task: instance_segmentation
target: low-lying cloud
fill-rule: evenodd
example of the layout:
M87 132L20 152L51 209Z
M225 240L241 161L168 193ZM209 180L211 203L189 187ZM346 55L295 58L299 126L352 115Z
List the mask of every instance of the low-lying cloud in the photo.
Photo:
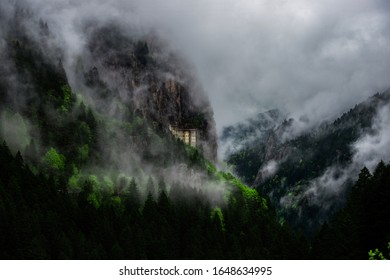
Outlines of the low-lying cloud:
M374 121L373 128L373 132L363 136L355 143L353 147L355 151L353 161L358 163L362 166L366 166L372 173L378 163L378 160L382 160L386 162L390 159L390 149L389 151L390 143L390 105L382 107L379 111Z
M388 148L390 145L390 105L388 104L379 108L376 116L373 120L372 129L367 133L361 136L356 142L352 144L351 148L354 153L350 164L344 167L336 165L328 167L321 176L310 181L306 190L294 197L288 195L281 198L280 203L285 206L291 207L294 202L300 201L304 196L309 202L309 204L319 206L324 213L345 198L345 194L350 184L357 180L359 174L363 167L367 167L372 174L381 159L387 163L390 158L390 152Z
M70 68L82 53L88 40L88 23L95 25L116 22L138 34L146 34L152 31L157 33L174 49L194 65L198 76L213 105L218 129L246 118L257 112L272 108L280 108L288 113L304 127L325 119L332 118L377 91L381 91L389 87L390 59L390 5L384 0L299 1L203 0L194 1L168 0L163 2L155 0L108 0L66 1L28 0L12 1L8 3L28 3L34 13L40 18L49 23L53 36L52 40L63 47L65 57L63 63ZM2 8L5 16L12 5L3 4ZM363 152L363 142L356 144ZM72 82L72 71L66 72ZM371 136L367 141L374 141L376 136ZM357 153L356 157L364 155Z
M297 119L304 115L310 119L309 125L323 119L331 118L377 91L381 91L389 87L388 75L390 69L390 7L386 0L338 0L259 1L245 0L241 1L227 0L206 1L174 0L161 1L153 0L109 0L67 1L27 0L41 16L58 29L70 58L84 47L85 39L79 30L84 22L91 18L102 23L114 20L139 32L157 31L172 47L184 55L191 64L195 65L197 74L213 105L218 129L246 118L257 112L273 108L281 108Z
M99 128L92 132L89 124L81 123L78 129L90 137L94 134L94 143L89 143L75 149L81 161L86 161L83 165L72 167L72 174L68 183L71 191L76 192L80 190L84 180L91 180L96 186L112 189L114 181L130 181L130 177L134 177L139 185L145 187L147 178L162 179L171 187L177 183L198 192L202 191L213 204L222 204L226 192L233 188L226 182L217 182L202 172L178 163L180 159L172 166L155 164L144 158L167 154L167 162L176 155L142 119L136 117L133 123L124 127L120 121L125 114L128 94L133 94L126 83L132 79L130 69L110 69L106 62L109 58L120 59L109 52L123 52L131 58L133 49L132 44L151 35L152 40L160 40L154 36L157 31L146 21L139 22L137 14L133 9L133 4L125 1L86 1L82 2L72 1L34 1L28 0L10 1L0 4L0 16L7 15L0 19L0 50L5 50L0 55L6 59L0 67L0 72L5 74L1 82L5 81L7 85L4 97L15 99L9 102L15 110L27 106L30 94L35 96L34 85L29 81L28 70L24 81L24 74L16 74L15 63L10 57L11 50L3 40L11 41L19 35L27 37L31 48L43 54L39 58L55 65L60 64L64 66L67 79L72 87L72 91L77 94L77 103L82 102L94 111ZM197 90L198 84L191 80L191 69L180 70L186 63L180 61L180 56L168 55L164 37L162 43L150 44L150 54L154 54L152 48L159 48L156 52L161 67L156 74L156 80L163 74L163 80L182 81L190 91L197 95L194 104L203 110L207 110L201 89ZM42 144L36 138L38 128L18 114L12 111L0 113L0 132L15 153L18 149L23 153L33 139L38 146ZM90 74L89 69L93 72L93 66L97 66L96 74L104 85L102 91L107 87L113 94L106 98L98 92L100 88L88 85L85 77ZM103 47L103 53L93 54L91 44L104 45L100 40L109 40L112 33L115 37L115 32L124 33L119 36L128 43L124 49L115 49L122 41L114 40ZM97 144L102 162L87 159L91 150ZM148 141L141 143L134 130L139 126L148 134ZM48 117L59 112L49 105L43 108ZM134 90L134 94L145 95L142 84ZM99 120L109 115L109 124ZM38 147L44 152L52 147ZM169 65L163 64L170 59L174 60ZM17 99L12 96L12 92L17 92ZM97 32L103 28L110 32ZM8 88L8 82L14 86ZM45 27L47 32L41 33Z

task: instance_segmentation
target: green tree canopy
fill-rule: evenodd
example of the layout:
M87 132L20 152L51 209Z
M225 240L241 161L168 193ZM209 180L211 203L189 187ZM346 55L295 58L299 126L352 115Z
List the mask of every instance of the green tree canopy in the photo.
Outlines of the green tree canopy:
M50 148L47 152L44 157L44 162L47 167L52 171L60 171L64 170L65 166L65 156L57 152L58 151L54 148Z

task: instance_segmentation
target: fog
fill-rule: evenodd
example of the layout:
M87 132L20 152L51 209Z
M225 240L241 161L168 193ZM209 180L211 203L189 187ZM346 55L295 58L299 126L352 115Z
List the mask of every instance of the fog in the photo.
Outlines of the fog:
M370 131L364 134L355 142L351 146L353 153L352 159L350 163L342 167L336 164L327 168L322 175L310 181L306 190L294 197L287 195L281 198L280 203L284 206L291 207L293 203L298 201L305 197L309 202L309 204L321 207L321 218L326 217L327 211L345 199L345 195L349 185L357 180L360 172L366 166L373 175L376 167L381 160L388 163L390 156L390 152L388 148L390 145L390 106L388 104L378 108L378 111L375 117Z
M389 9L384 1L229 1L164 1L164 5L156 5L155 1L145 1L136 5L141 17L145 15L151 26L156 26L195 65L203 85L208 93L214 107L218 129L226 125L243 119L257 112L275 108L279 108L288 112L294 117L298 118L307 114L312 122L331 118L376 92L386 89L389 85L388 78L390 57L389 40ZM158 13L152 7L158 7Z
M0 69L2 76L0 83L0 97L13 108L26 108L36 96L35 88L27 75L17 74L16 64L10 54L6 40L15 40L16 44L18 36L27 36L29 47L39 50L42 55L39 59L57 65L65 66L66 76L78 101L82 102L93 110L98 119L106 116L111 121L109 125L102 124L97 134L96 140L102 162L87 161L83 166L74 167L68 183L71 192L79 192L83 180L92 180L97 185L111 190L116 177L123 177L128 184L132 176L141 186L145 186L148 178L164 180L168 185L182 184L189 188L204 192L212 203L223 204L223 193L232 189L229 184L211 179L202 172L179 164L163 167L144 160L143 153L146 149L150 155L157 156L165 152L169 158L173 154L157 134L152 134L150 128L141 120L146 133L150 134L151 147L139 142L117 121L125 118L120 106L129 101L130 94L147 96L146 85L141 85L132 92L127 87L133 71L126 69L111 69L103 64L111 57L106 53L117 47L113 44L121 44L121 40L108 42L109 48L103 48L103 53L92 53L91 42L102 46L101 37L112 38L106 34L119 32L126 38L133 41L151 38L158 41L149 45L153 56L153 48L158 48L156 60L162 63L161 69L155 70L157 79L177 81L184 84L190 93L195 105L204 113L209 109L208 103L204 100L203 91L196 81L192 81L192 67L182 69L187 63L181 62L180 55L169 55L170 50L168 46L169 40L155 38L156 30L150 26L142 24L134 17L127 15L132 13L132 9L123 1L115 2L119 5L111 5L102 1L91 1L80 3L73 1L10 1L0 3L0 55L2 62ZM37 148L44 153L35 155L40 157L52 147L40 142L38 125L11 110L0 112L0 137L5 140L14 153L19 150L22 154L33 139ZM85 74L88 70L96 66L100 68L98 74L113 94L108 97L99 96L98 89L86 84ZM58 112L49 105L43 108L48 119L52 117L55 122ZM87 158L90 148L87 143L82 148ZM100 32L101 27L110 27L107 33ZM132 47L128 44L126 51L131 55ZM42 158L33 158L38 162L42 162ZM212 128L212 119L208 125Z
M180 53L195 67L196 73L208 95L214 109L218 132L225 126L245 119L259 112L274 108L279 108L297 119L302 116L309 117L308 125L312 125L321 120L333 118L343 111L378 91L383 91L389 87L388 75L390 68L390 6L386 0L330 0L309 1L305 0L287 1L219 0L209 1L169 0L165 1L149 0L112 0L66 1L26 0L34 7L35 11L57 28L62 35L69 57L83 47L85 40L79 30L81 23L91 19L97 19L102 23L114 20L139 32L155 32L168 42L170 47Z
M56 60L60 57L72 88L77 90L83 87L78 80L75 67L81 57L92 66L95 62L92 57L88 57L87 45L94 30L112 23L140 38L157 33L163 46L184 59L188 72L200 81L191 86L202 88L199 92L205 92L211 102L218 132L228 125L236 124L267 110L279 109L283 117L295 119L286 137L295 137L301 132L320 123L337 117L342 113L377 92L381 92L389 88L390 58L390 3L384 0L319 0L315 1L303 0L290 1L274 0L195 0L89 0L83 1L67 0L5 0L0 6L0 16L5 17L4 23L14 14L14 3L27 7L33 16L31 21L46 21L51 33L41 45L44 53ZM345 167L329 166L321 176L311 181L304 192L294 197L284 196L280 203L289 206L304 197L308 197L311 203L320 207L326 213L345 192L349 180L356 177L363 166L367 166L372 173L379 159L388 160L390 156L387 148L390 144L389 123L390 109L384 106L378 113L373 126L373 133L362 135L353 146L354 156L351 164ZM102 156L114 165L115 172L124 173L123 177L136 176L139 183L145 185L148 175L157 172L154 167L145 165L137 154L133 154L127 140L117 131L111 142L101 143L104 147ZM171 166L161 170L161 176L169 186L183 181L194 190L206 185L208 197L217 204L223 200L223 192L232 188L223 183L216 183L183 166ZM17 114L2 113L0 117L0 132L6 135L13 151L27 146L30 140L37 135L35 126ZM88 97L88 90L83 88L87 105L107 108L113 114L122 98L113 99L111 104ZM272 160L261 169L266 177L276 173L279 162ZM7 59L2 51L0 55L3 64L0 68L0 74L7 75L11 82L13 69L6 67ZM102 72L103 80L114 88L118 73ZM40 35L36 28L37 24L26 25L29 35L40 43ZM77 181L81 173L92 174L102 171L91 166L72 175ZM11 26L0 26L0 51L4 49L3 35ZM159 152L161 147L152 147L151 152ZM16 82L9 89L17 90ZM21 106L23 100L15 100ZM138 90L142 94L142 86Z

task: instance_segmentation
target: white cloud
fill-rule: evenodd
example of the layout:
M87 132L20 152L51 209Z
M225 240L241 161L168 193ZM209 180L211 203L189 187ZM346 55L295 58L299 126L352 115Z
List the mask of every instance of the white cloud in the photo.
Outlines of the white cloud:
M390 149L389 151L390 143L390 104L380 109L375 119L374 118L373 132L362 137L354 144L354 148L355 152L353 160L355 162L361 166L365 166L372 172L373 172L380 159L386 162L390 161Z
M390 160L390 104L379 108L376 117L374 118L371 131L361 136L352 146L353 153L352 162L348 165L342 168L336 165L328 167L321 176L311 180L307 188L304 193L300 194L293 198L288 196L282 197L280 201L282 205L290 205L292 200L294 201L302 199L303 196L309 199L310 203L319 206L325 211L343 198L345 193L348 182L354 182L358 177L359 173L363 167L367 167L372 174L380 160L387 162Z
M230 0L169 0L165 1L151 0L110 0L66 1L28 0L43 17L55 22L63 36L68 51L75 51L83 45L83 38L77 31L81 22L91 18L103 21L116 20L141 31L152 29L161 34L173 48L180 52L196 67L198 75L213 105L218 129L243 119L257 112L276 107L289 111L293 116L308 115L313 121L334 116L376 92L389 87L388 74L390 70L390 10L386 1L382 0L331 0L308 1Z

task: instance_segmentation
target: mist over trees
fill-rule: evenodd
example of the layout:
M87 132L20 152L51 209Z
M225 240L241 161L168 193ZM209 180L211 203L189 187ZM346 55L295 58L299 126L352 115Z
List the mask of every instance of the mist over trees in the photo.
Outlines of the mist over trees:
M108 17L96 19L94 14L75 22L75 9L44 17L37 9L44 0L35 5L29 1L9 1L0 4L0 236L0 259L334 259L362 259L384 257L390 237L388 229L390 166L379 159L378 154L387 157L389 92L377 95L353 108L332 122L326 122L309 132L301 130L294 124L304 122L306 118L292 119L275 109L260 115L248 125L232 126L225 130L223 138L231 143L225 172L217 169L217 134L212 107L191 66L158 33L135 26L131 20L121 22ZM197 129L199 143L195 148L174 137L169 129L170 124L186 129ZM44 9L54 9L56 5L45 4Z
M2 18L2 49L7 56L0 68L5 74L0 78L1 90L1 107L0 187L1 259L199 259L304 258L306 246L297 253L295 244L301 244L300 240L293 232L277 223L273 210L265 199L231 175L217 170L212 162L214 147L212 117L209 106L200 93L195 98L191 83L186 85L185 74L179 72L180 61L173 57L155 58L165 52L150 48L147 41L127 35L117 26L111 24L109 29L99 29L91 37L90 49L98 67L87 67L88 59L80 58L70 74L70 67L65 67L61 48L51 41L51 25L41 20L37 21L28 9L15 7L15 17ZM168 129L167 121L199 130L201 145L196 148L187 145L173 136ZM31 24L30 30L40 31L35 34L28 33L27 23ZM168 121L162 113L172 114ZM173 69L180 74L168 73Z
M347 200L346 206L334 217L329 222L324 224L314 239L311 257L317 259L365 259L367 256L367 252L371 251L371 257L373 251L388 252L388 247L390 235L389 229L390 227L388 216L390 209L388 202L390 195L389 183L390 173L390 166L382 161L378 163L372 175L365 166L361 171L358 179L352 188Z
M228 144L235 143L236 148L227 153L227 160L233 167L238 176L261 193L269 197L277 209L282 222L286 220L295 228L303 230L307 235L311 235L318 229L344 205L349 192L362 167L366 166L372 171L380 160L389 157L386 146L388 142L388 112L390 96L389 92L378 93L341 115L333 121L324 122L313 130L303 132L295 137L292 132L294 125L295 119L284 120L275 116L269 126L269 113L259 114L257 119L250 120L239 125L226 128L224 141ZM253 135L247 138L241 139L245 134Z

